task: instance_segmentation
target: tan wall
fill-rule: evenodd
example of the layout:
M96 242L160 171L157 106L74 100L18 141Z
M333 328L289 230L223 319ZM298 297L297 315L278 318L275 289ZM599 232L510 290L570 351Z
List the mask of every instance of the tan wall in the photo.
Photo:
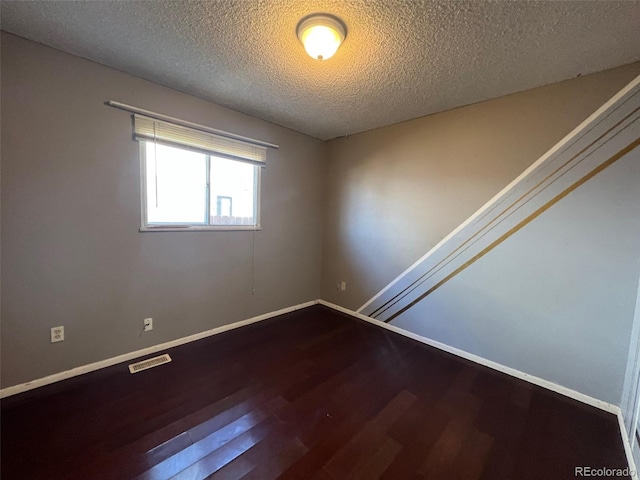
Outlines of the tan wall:
M324 144L314 139L97 64L3 33L2 45L2 387L15 384L318 298L321 261L321 178L323 174ZM110 99L280 145L280 150L270 150L262 185L262 230L255 235L256 294L252 297L252 232L164 232L140 233L140 188L138 143L131 140L130 115L104 105ZM49 327L65 325L66 341L50 344ZM142 322L145 317L154 317L154 330L141 336Z
M429 250L631 80L640 73L640 62L631 65L535 89L329 142L329 154L327 170L323 252L322 298L356 310ZM338 281L347 281L347 291L339 293L335 287Z
M623 86L640 71L637 64L541 88L334 141L328 144L132 76L2 33L2 383L5 387L320 297L356 309L421 256ZM280 145L280 150L269 152L268 167L263 176L262 231L256 234L256 295L251 295L253 238L249 232L139 233L140 210L138 145L132 140L128 114L102 105L109 98ZM53 345L49 342L49 327L65 325L67 340ZM154 317L154 331L141 336L142 318ZM347 292L336 293L335 282L347 281Z

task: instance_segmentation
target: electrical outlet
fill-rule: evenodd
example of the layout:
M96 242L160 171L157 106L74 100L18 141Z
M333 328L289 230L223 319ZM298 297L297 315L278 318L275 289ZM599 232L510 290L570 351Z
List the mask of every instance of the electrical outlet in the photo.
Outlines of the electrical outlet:
M145 318L143 322L144 327L144 331L149 331L153 329L153 319L151 318Z
M51 328L51 343L53 343L60 342L64 340L64 326L57 326L59 327L55 327Z
M344 281L342 281L340 285L340 290L342 291L346 291L346 282Z

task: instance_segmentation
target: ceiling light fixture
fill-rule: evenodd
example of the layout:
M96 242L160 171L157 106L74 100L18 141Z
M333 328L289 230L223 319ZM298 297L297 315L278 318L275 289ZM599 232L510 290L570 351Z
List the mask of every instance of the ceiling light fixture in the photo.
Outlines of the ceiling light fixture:
M346 37L346 28L344 24L341 20L334 16L326 14L313 14L302 19L297 26L297 35L304 46L305 50L312 58L320 60L325 60L332 57Z

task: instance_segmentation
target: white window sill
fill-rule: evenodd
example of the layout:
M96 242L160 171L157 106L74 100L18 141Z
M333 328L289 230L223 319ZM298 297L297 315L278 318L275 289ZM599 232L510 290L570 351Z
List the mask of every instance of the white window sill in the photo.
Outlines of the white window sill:
M216 225L214 226L150 226L142 227L138 230L141 232L191 232L200 231L198 232L207 231L261 231L261 226L243 225Z

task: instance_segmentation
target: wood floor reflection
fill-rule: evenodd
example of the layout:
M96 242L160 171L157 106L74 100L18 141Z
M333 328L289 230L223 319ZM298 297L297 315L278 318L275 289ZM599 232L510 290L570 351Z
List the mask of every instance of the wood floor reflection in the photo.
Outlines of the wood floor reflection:
M532 385L466 361L321 306L315 306L169 350L173 362L131 376L125 363L2 400L1 465L3 479L256 479L514 479L573 479L575 466L626 468L626 461L616 417Z

